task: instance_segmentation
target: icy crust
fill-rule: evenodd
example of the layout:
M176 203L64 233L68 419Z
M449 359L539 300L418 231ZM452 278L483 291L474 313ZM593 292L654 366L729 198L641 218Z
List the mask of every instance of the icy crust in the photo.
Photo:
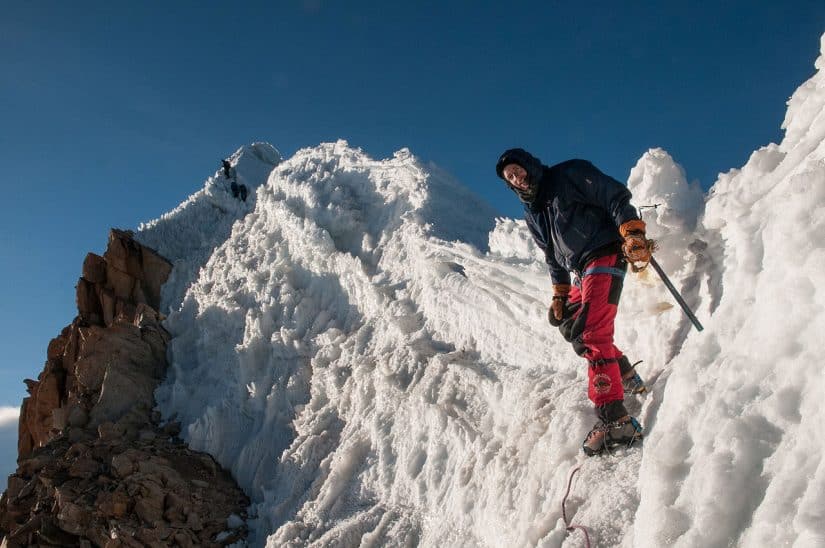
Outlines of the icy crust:
M239 149L227 159L235 170L238 184L245 184L250 192L245 203L233 196L230 188L231 182L219 168L205 183L204 188L192 195L177 207L159 218L140 225L136 237L141 243L154 249L173 263L174 269L162 292L161 312L167 314L171 310L178 308L188 287L192 285L200 269L210 257L217 246L223 243L229 238L233 224L255 209L256 189L265 183L271 171L281 160L280 153L268 143L254 143Z
M783 142L756 150L744 167L722 175L711 190L702 226L719 264L718 304L702 335L694 335L675 359L651 435L646 441L639 483L641 498L634 533L646 545L705 546L825 546L825 438L823 430L822 352L818 345L825 328L825 166L825 37L822 55L817 62L818 73L796 91L789 102Z
M525 221L520 219L516 220L507 218L496 218L494 228L489 237L489 248L490 254L509 258L526 263L532 263L536 260L544 262L544 254L538 247L528 230Z
M653 392L627 404L648 430L643 446L612 457L584 459L578 446L594 421L586 393L586 365L545 321L550 284L544 262L521 221L494 218L494 213L434 166L424 166L405 149L387 160L375 160L339 141L300 151L273 170L250 210L233 217L234 226L201 267L185 266L192 282L169 317L171 374L157 394L164 416L181 419L187 441L227 465L253 500L254 546L581 546L581 533L566 533L560 507L571 469L581 464L566 509L574 522L587 527L596 546L821 546L825 538L825 479L821 361L815 342L825 328L822 282L825 265L825 159L822 76L818 74L790 99L785 141L756 151L744 167L721 176L706 198L664 151L654 148L640 159L627 181L636 205L663 204L644 213L650 235L661 244L656 257L706 326L703 333L694 331L654 273L626 277L615 341L639 367ZM181 246L179 257L201 257ZM209 234L211 221L204 217L200 231ZM166 234L178 234L171 220Z
M422 165L406 151L378 162L340 142L301 151L274 169L267 184L259 189L255 209L236 224L229 239L217 247L167 324L174 337L170 347L171 374L156 396L166 416L177 415L193 448L208 451L230 469L255 502L257 543L273 545L338 544L507 545L558 544L565 537L558 507L569 471L580 459L579 441L594 422L585 393L586 367L546 323L546 305L550 287L546 268L522 222L500 219L495 231L488 233L494 213L480 202L470 203L466 215L434 203L457 195L456 181ZM616 520L615 513L630 516L638 503L636 471L641 452L615 464L596 461L581 474L589 496L575 503L594 534L617 541L628 536L633 520ZM636 319L621 330L620 341L646 341L647 349L635 344L634 355L665 356L681 341L643 335L680 325L681 316L662 304L669 299L660 286L627 280ZM642 163L667 168L650 174L650 189L662 189L675 183L667 158ZM439 235L466 234L470 241L490 240L490 252ZM695 210L688 217L669 216L677 228L695 222ZM662 249L662 261L673 262L676 250ZM655 362L650 374L663 370L664 359Z

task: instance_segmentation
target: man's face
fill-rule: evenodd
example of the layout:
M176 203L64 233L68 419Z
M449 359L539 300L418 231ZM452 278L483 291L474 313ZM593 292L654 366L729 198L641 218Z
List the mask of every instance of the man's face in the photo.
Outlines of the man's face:
M502 171L505 180L514 187L520 190L529 190L529 185L527 181L527 172L524 168L517 164L507 164Z

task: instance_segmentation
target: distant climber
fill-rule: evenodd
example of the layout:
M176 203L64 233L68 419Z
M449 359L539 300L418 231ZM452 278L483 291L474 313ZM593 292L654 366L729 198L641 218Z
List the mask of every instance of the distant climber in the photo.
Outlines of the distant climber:
M522 148L506 150L497 161L496 172L517 195L524 205L525 220L536 243L543 251L550 270L553 294L548 313L549 323L558 328L577 353L588 361L588 396L595 406L599 421L587 435L582 446L588 457L621 445L629 445L642 437L642 427L635 418L630 416L624 404L624 393L641 393L647 389L629 359L613 344L614 324L628 260L638 269L650 262L653 243L646 239L644 223L630 204L631 194L623 184L598 170L592 163L584 160L571 160L548 167Z
M230 189L234 198L239 198L245 202L248 195L248 189L245 184L238 184L237 179L237 174L236 170L227 159L222 159L222 169L225 177L230 180Z

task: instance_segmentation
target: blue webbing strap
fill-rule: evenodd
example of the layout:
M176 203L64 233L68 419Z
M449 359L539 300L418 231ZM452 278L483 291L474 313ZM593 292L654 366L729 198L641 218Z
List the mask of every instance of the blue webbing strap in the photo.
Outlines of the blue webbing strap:
M579 278L578 276L573 280L573 284L577 286L577 287L581 287L581 279L586 276L593 274L608 274L622 278L626 275L626 271L622 269L611 267L598 266L587 269Z
M626 273L625 270L617 268L611 267L600 267L593 267L588 269L584 272L582 277L587 276L593 274L610 274L619 277L624 277Z

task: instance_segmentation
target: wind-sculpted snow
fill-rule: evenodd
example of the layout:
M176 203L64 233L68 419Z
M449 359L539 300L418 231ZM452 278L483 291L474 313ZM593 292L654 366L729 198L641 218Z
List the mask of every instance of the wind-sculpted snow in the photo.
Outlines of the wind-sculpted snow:
M719 242L713 251L721 268L721 299L703 334L692 338L674 360L653 431L647 441L640 479L642 499L634 532L647 543L685 546L728 546L731 542L744 546L825 546L825 451L822 360L819 342L825 328L825 153L825 39L817 64L819 72L792 96L785 121L786 137L779 145L769 145L755 152L744 167L720 176L707 202L703 228Z
M220 170L207 180L203 189L191 196L176 208L157 219L141 225L136 236L141 243L155 249L174 264L172 275L163 288L161 312L166 313L180 306L185 293L215 249L229 238L234 223L255 209L255 189L264 183L272 169L281 161L280 155L271 145L264 143L255 143L238 150L228 158L235 171L237 183L246 185L250 191L246 202L232 196L230 179Z
M189 218L179 209L144 231L175 257L179 283L168 295L171 369L157 395L163 414L181 420L187 441L227 465L253 500L254 546L582 546L581 532L566 533L560 506L571 470L580 465L566 508L575 523L587 526L595 546L820 546L825 538L822 377L816 338L825 328L822 284L825 265L825 87L819 73L790 99L785 141L756 152L743 169L722 175L707 198L665 151L653 148L640 159L627 180L637 206L660 204L643 212L651 236L660 243L656 256L706 326L697 333L653 272L627 275L615 338L651 385L652 393L626 402L648 431L644 445L603 458L584 459L579 444L595 420L586 395L586 365L545 321L551 287L547 269L522 220L502 219L437 167L424 165L406 150L378 161L340 141L300 151L274 168L247 208L232 213L218 236L203 211ZM210 241L212 255L166 240L189 230L193 242ZM151 229L165 222L163 235Z

